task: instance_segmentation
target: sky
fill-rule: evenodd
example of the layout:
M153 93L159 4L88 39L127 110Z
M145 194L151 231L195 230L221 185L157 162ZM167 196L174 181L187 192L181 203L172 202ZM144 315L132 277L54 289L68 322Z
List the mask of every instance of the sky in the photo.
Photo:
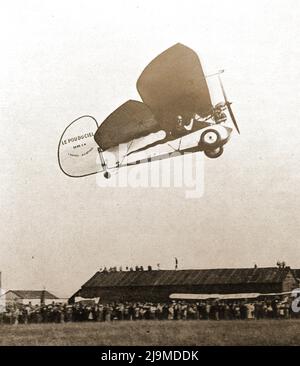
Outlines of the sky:
M126 1L101 2L92 0L54 1L1 1L0 28L1 53L0 64L0 223L0 270L2 274L2 286L7 289L47 289L60 296L69 297L101 267L147 265L169 269L174 268L174 257L178 258L180 268L208 268L274 266L278 260L283 260L292 267L300 269L299 166L300 34L299 30L300 4L298 0L246 0ZM206 74L226 69L223 80L242 133L234 133L222 156L213 160L204 159L204 195L197 199L186 199L185 188L100 188L94 176L77 179L67 177L59 169L57 158L58 141L65 127L80 115L89 114L101 122L116 108L128 99L140 100L135 83L144 67L161 52L179 42L197 51Z

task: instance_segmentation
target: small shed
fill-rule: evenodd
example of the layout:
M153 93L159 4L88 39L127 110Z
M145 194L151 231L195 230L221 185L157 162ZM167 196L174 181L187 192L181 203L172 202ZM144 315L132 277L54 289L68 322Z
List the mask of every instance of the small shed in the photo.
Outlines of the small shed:
M7 290L1 297L5 299L4 302L5 300L6 305L17 304L30 304L34 306L39 305L43 302L46 304L51 304L52 302L56 302L58 301L58 297L57 297L51 293L45 290Z

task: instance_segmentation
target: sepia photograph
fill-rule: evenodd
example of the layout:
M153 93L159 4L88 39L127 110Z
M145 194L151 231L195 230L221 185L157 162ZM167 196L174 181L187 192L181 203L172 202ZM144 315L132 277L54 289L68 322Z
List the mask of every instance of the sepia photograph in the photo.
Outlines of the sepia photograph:
M1 181L0 284L0 349L9 346L91 346L106 347L98 356L99 360L135 363L138 357L147 362L182 360L199 361L199 354L184 347L227 346L300 346L300 168L298 103L300 99L300 2L296 0L185 0L112 0L108 2L93 0L22 0L1 1L0 24L1 51L0 64L0 177ZM152 351L139 356L129 348L138 347L180 347L181 351ZM128 347L128 353L113 351L115 346Z

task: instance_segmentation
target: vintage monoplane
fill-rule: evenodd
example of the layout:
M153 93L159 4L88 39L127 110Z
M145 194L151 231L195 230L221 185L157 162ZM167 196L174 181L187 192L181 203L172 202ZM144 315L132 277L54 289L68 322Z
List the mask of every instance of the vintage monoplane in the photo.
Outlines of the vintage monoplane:
M175 152L179 154L195 153L201 151L209 158L218 158L223 152L223 147L228 141L233 130L226 125L227 116L225 112L228 111L234 126L240 132L230 104L227 98L221 78L222 70L214 74L205 76L199 59L193 50L181 44L176 44L159 55L144 69L137 82L137 89L143 101L128 100L113 112L98 126L96 119L90 116L82 116L71 123L65 130L59 142L58 157L60 167L65 174L74 177L79 177L103 172L106 179L110 177L109 170L173 157ZM218 78L224 100L213 106L206 78L214 76ZM166 146L171 149L162 153L162 146ZM120 146L126 147L120 150Z

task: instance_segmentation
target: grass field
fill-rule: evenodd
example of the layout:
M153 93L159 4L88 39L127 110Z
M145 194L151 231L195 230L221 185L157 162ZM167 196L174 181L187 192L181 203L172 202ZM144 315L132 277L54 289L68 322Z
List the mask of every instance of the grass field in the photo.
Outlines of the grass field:
M126 321L107 323L84 323L13 325L0 325L0 345L63 345L67 346L76 345L123 345L127 346L134 345L163 345L168 346L175 345L180 346L227 345L300 345L300 321L294 320L262 320L258 321L135 321Z

